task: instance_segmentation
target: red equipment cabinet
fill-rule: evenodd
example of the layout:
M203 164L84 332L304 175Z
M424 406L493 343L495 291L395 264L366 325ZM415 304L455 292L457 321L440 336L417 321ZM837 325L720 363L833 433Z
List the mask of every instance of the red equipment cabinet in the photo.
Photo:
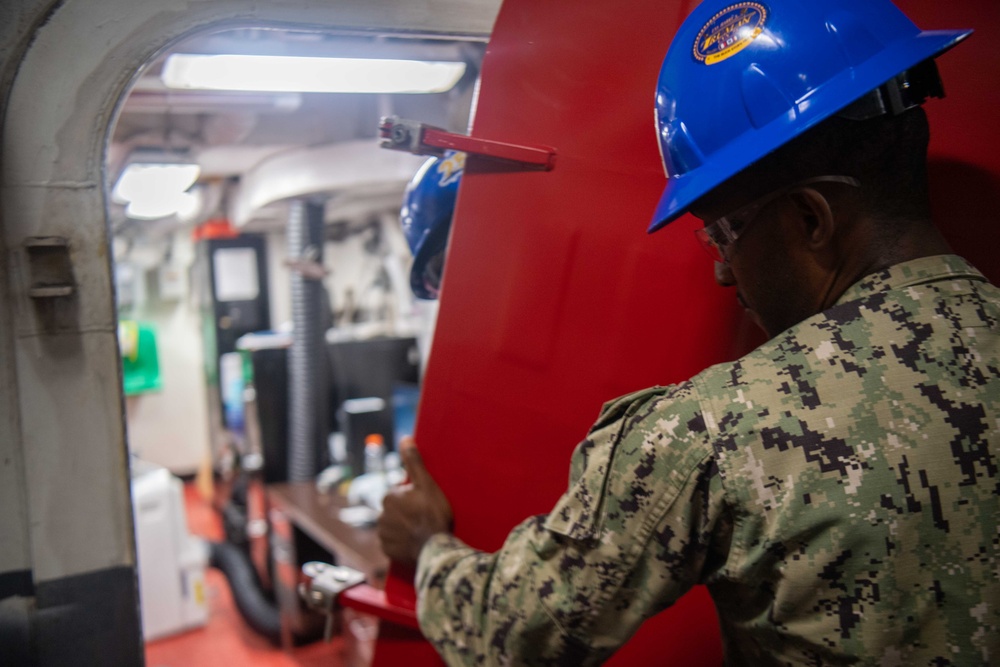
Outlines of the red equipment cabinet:
M528 516L548 511L566 487L570 453L591 425L604 401L635 389L683 380L714 363L736 358L763 339L740 313L732 292L714 285L711 260L699 249L691 231L699 224L688 216L651 236L644 233L665 181L655 137L653 102L657 73L673 34L695 3L657 0L505 0L483 63L481 87L472 136L524 147L553 147L551 171L470 157L459 195L433 348L425 378L416 436L425 460L454 505L457 535L475 548L495 550L512 527ZM977 28L978 35L938 60L950 98L927 103L933 130L932 190L936 214L956 248L996 281L1000 278L998 209L1000 164L1000 88L984 84L988 74L1000 69L1000 55L990 29L1000 26L1000 4L975 0L911 0L898 3L921 28ZM646 624L611 664L720 665L721 647L714 611L705 591L699 588ZM394 628L378 640L375 665L440 664L426 645L418 649ZM389 581L388 598L405 601L413 592L399 579Z

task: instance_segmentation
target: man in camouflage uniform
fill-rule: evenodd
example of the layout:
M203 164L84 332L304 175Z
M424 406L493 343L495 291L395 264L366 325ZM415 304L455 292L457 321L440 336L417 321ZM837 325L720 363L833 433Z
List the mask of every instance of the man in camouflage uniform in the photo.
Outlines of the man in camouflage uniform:
M718 608L728 665L983 665L1000 663L1000 530L1000 291L949 249L930 221L926 179L927 121L918 107L861 121L833 116L765 156L695 201L691 211L707 222L703 238L718 254L717 281L737 288L738 297L772 338L741 360L716 366L679 385L650 389L609 402L573 456L569 489L550 512L519 524L496 554L474 551L450 534L451 508L412 447L403 450L412 484L387 497L379 534L390 557L417 563L418 611L422 630L450 664L595 664L607 658L648 618L670 605L694 584L706 584Z

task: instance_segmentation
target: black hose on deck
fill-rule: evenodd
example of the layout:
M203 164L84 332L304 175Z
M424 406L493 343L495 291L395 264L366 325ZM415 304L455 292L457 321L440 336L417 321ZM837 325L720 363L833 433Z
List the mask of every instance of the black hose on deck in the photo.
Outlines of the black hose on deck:
M238 610L244 619L253 630L275 643L280 643L280 620L278 608L266 598L261 590L251 563L247 555L238 547L227 542L210 542L210 564L223 572L227 579Z

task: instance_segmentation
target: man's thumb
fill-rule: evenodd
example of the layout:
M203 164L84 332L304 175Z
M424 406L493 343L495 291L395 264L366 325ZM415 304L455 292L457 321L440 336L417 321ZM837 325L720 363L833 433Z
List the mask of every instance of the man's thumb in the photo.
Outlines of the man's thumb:
M400 454L403 466L411 483L417 487L422 486L427 479L428 475L420 454L416 447L412 442L406 443L401 443Z

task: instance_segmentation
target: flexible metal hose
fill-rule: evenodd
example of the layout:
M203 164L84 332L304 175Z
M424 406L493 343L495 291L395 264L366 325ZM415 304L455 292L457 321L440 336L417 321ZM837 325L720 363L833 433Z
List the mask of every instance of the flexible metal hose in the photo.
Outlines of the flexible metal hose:
M320 406L323 394L322 384L326 366L321 311L324 294L322 283L293 270L291 274L291 303L293 327L293 340L288 357L289 397L289 424L288 461L289 481L312 481L318 473L318 453L326 435L320 432ZM297 200L291 203L287 231L288 255L293 258L308 259L322 264L323 232L323 207L320 203Z

